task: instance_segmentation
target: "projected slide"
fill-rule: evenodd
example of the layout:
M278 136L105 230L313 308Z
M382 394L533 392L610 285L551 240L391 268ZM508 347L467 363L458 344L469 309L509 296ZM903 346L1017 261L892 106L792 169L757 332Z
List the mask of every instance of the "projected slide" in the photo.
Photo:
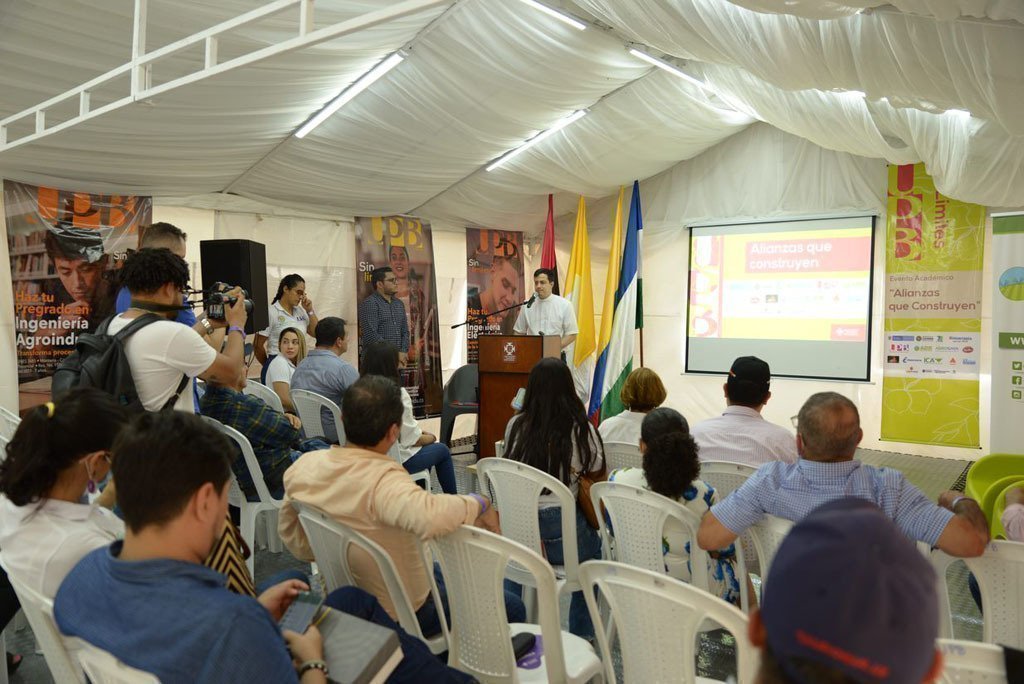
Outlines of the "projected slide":
M868 363L873 229L871 216L847 218L705 227L691 229L687 361L687 371L726 372L737 355L757 355L770 363L774 375L854 379L868 379Z

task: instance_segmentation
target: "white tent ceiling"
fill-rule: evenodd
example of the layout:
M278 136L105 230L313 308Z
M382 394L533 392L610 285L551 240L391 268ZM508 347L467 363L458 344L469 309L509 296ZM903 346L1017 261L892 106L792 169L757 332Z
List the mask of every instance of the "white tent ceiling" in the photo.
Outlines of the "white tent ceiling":
M591 24L579 32L516 0L462 0L444 4L147 97L56 132L19 144L34 129L32 116L9 126L7 148L0 148L0 176L82 190L149 194L207 206L244 207L246 199L335 216L415 212L428 218L531 230L542 226L547 192L603 197L636 178L647 178L695 157L759 120L828 149L900 163L925 161L943 193L990 206L1024 206L1024 3L1014 0L896 0L889 6L867 0L584 0L549 2ZM0 5L0 120L131 61L133 0L9 0ZM148 0L146 48L149 52L265 4L256 0ZM342 89L391 52L406 45L409 57L301 141L291 133ZM298 9L231 32L219 45L220 61L294 37ZM314 13L317 28L397 5L390 0L317 0ZM484 165L573 111L589 107L590 114L494 172L483 171ZM154 66L153 83L162 83L202 66L201 44ZM705 89L652 67L626 52L631 43L670 60L709 86ZM47 113L47 127L74 116L79 103L74 98ZM121 97L110 87L93 92L93 108Z

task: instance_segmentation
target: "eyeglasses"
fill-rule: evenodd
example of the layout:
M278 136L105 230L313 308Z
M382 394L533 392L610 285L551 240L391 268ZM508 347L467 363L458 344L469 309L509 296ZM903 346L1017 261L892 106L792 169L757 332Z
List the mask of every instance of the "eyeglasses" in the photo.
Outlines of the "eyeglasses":
M397 279L396 277L392 277L390 278L386 278L385 277L384 282L393 283L397 283Z

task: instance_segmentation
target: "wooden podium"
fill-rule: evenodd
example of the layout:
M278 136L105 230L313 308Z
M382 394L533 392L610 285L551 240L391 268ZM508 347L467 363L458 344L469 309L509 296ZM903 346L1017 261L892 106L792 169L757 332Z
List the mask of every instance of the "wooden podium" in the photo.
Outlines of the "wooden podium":
M511 404L518 390L526 387L529 373L540 359L548 357L559 357L561 349L559 336L506 335L480 335L478 339L479 349L479 386L478 451L480 458L495 456L494 443L503 438L506 426L514 411Z

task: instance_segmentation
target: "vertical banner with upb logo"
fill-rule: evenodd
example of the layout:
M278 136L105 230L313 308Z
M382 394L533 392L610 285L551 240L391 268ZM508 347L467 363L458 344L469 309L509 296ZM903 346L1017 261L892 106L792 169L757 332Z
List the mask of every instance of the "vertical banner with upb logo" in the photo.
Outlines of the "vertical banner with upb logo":
M885 440L967 447L979 447L979 374L982 280L985 210L982 206L957 201L938 194L923 164L889 167L886 251L884 369L881 438Z
M993 216L993 275L994 279L992 316L991 409L991 453L1024 453L1024 444L1021 439L1021 426L1024 422L1024 214Z
M408 364L401 370L402 384L409 392L417 418L441 413L443 387L441 369L436 284L430 224L416 218L401 216L357 218L355 228L358 263L357 299L360 303L375 292L370 276L375 267L390 266L398 283L394 297L403 303L409 331ZM363 336L360 329L360 345Z
M522 232L466 228L467 256L467 350L468 363L478 363L478 336L498 334L511 335L519 309L514 309L498 314L493 313L517 304L524 299L524 275L522 255L523 237Z
M151 222L152 198L123 195L101 195L53 189L9 181L3 181L4 205L13 285L18 376L22 391L48 393L50 377L64 358L73 351L79 336L92 330L113 312L117 288L113 271L120 266L128 250L136 247L139 227Z

